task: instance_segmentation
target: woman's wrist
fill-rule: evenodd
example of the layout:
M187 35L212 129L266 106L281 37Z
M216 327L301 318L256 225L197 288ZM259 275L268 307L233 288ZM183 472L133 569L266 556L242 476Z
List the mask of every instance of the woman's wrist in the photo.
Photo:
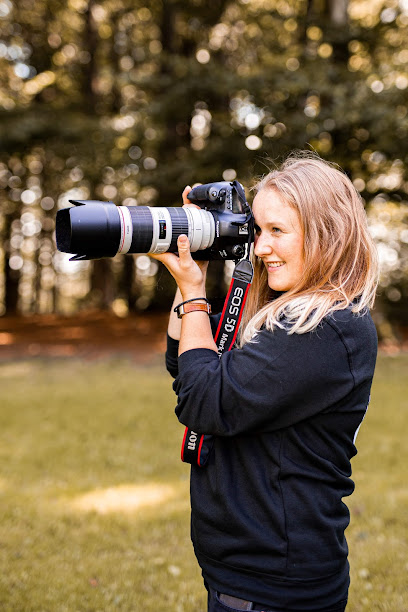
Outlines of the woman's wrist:
M187 296L183 296L182 301L182 303L190 302L199 303L207 303L208 301L206 297L202 295L200 296L197 295L197 297L193 296L191 297Z
M193 290L181 291L182 299L182 301L192 300L193 299L199 301L201 297L201 301L206 299L206 292L205 287L201 288L196 290Z

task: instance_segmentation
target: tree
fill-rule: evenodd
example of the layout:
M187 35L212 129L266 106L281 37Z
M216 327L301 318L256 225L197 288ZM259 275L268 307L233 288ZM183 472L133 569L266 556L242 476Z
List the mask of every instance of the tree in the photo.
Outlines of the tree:
M165 306L173 289L170 278L162 271L156 292L152 275L156 268L145 261L123 258L76 267L49 250L57 208L68 205L68 199L92 197L127 205L180 205L180 192L186 183L238 178L249 187L267 165L294 148L311 148L343 166L373 212L379 209L370 203L380 197L402 210L407 200L407 117L408 57L406 52L408 12L403 3L387 2L375 10L356 0L263 0L213 0L153 0L76 0L67 4L52 0L5 2L2 10L3 41L0 45L0 159L4 179L1 200L4 302L7 309L23 311L72 310L101 296L106 308L117 294L131 307ZM383 292L398 286L401 305L407 290L392 271ZM402 220L397 238L399 254L404 250ZM219 288L222 267L214 284Z

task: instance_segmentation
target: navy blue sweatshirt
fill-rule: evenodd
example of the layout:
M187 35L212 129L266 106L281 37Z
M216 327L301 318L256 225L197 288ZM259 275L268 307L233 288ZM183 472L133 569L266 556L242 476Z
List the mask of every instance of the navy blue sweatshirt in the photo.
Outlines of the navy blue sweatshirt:
M215 444L207 467L191 467L192 542L205 579L215 590L249 600L263 602L278 610L322 610L347 597L349 577L347 558L348 550L344 532L349 522L349 511L341 499L353 492L350 459L356 454L355 437L368 405L377 352L377 336L370 314L354 315L348 308L325 318L315 331L290 335L283 329L261 330L255 341L219 357L209 349L191 349L177 358L178 343L169 338L166 367L175 378L173 387L178 397L176 412L180 422L197 432L215 435Z

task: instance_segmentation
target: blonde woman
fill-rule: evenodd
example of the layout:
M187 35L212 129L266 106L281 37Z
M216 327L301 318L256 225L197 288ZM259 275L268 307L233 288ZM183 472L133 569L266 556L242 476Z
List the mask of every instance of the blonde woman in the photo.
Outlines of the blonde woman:
M191 467L192 540L208 592L208 612L227 612L233 610L260 610L278 612L341 612L346 608L349 580L348 549L344 533L349 521L349 512L342 499L353 492L350 459L356 454L355 439L368 405L377 352L377 336L369 311L374 301L377 277L376 250L369 234L362 200L343 171L312 154L303 153L292 156L259 182L253 204L256 229L254 252L254 278L236 348L218 358L213 332L217 320L201 310L186 313L180 321L171 309L167 362L169 371L176 377L174 388L178 398L176 413L182 423L197 432L215 435L215 445L206 468ZM178 238L179 257L171 253L156 257L166 265L178 283L176 303L205 296L205 266L192 260L186 235Z

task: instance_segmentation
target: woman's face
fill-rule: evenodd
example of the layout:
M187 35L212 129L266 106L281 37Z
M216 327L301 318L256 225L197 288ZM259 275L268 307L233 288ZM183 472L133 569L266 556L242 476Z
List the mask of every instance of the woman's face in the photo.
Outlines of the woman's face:
M304 237L297 212L280 196L279 192L273 189L263 188L256 196L253 203L253 212L255 219L255 245L254 249L255 255L262 259L268 273L268 286L275 291L289 291L301 278L304 271Z

